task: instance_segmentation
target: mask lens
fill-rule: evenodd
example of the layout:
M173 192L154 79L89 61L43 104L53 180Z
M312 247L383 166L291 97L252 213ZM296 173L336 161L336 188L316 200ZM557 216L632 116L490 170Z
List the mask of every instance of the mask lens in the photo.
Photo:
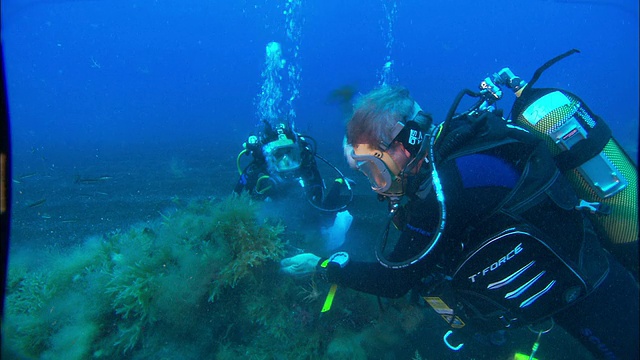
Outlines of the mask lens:
M390 185L390 177L387 170L381 170L376 166L369 162L363 162L358 164L359 166L359 170L364 173L367 177L373 190L376 191L385 191Z
M286 141L278 140L265 146L265 156L270 166L279 172L285 172L295 170L300 167L300 154L295 144L288 140Z
M355 160L357 168L367 177L373 190L377 192L384 192L391 186L392 178L389 170L382 160L371 155L356 155L353 151L350 156Z

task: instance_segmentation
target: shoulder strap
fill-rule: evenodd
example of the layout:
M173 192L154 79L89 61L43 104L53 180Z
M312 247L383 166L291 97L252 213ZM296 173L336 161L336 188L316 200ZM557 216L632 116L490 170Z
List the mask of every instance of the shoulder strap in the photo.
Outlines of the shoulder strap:
M483 152L491 152L498 153L502 156L514 158L523 164L521 174L515 186L510 192L488 217L496 212L504 210L513 214L519 214L536 205L546 196L550 197L558 206L564 209L572 209L580 202L571 185L565 181L545 143L539 138L526 130L514 125L495 115L488 113L474 122L469 120L453 123L448 134L444 134L443 143L440 148L442 160L451 160L458 157Z

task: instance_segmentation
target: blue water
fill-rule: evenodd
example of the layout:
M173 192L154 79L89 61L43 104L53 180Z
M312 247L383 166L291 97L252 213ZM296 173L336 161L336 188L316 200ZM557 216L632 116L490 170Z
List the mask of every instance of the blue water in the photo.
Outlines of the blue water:
M639 112L638 1L616 0L566 1L417 1L302 1L295 15L300 36L296 39L287 36L287 1L255 0L222 1L26 0L2 0L2 31L11 126L14 207L12 237L14 248L37 246L65 246L81 243L85 238L156 218L175 204L175 199L219 198L229 194L237 179L236 157L248 135L256 130L267 42L281 42L285 59L299 68L298 95L291 104L281 101L285 112L294 108L296 128L317 138L320 152L350 176L357 177L342 160L343 112L329 97L330 91L349 84L364 93L379 84L384 63L393 60L393 78L410 90L412 95L438 122L443 120L455 96L464 88L475 90L481 80L506 66L526 80L546 61L572 48L581 50L546 71L536 86L562 88L579 95L593 111L607 121L620 144L633 158L637 157ZM361 185L357 200L374 203L374 195ZM514 98L506 89L499 106L508 112ZM357 215L350 234L363 237L368 231L359 230ZM287 97L290 84L284 71L281 86ZM92 183L76 180L106 178ZM398 12L388 16L394 3Z
M3 32L15 152L62 142L74 144L153 144L161 141L180 142L232 140L235 145L257 121L254 102L259 90L266 43L277 40L287 49L283 10L285 2L265 1L65 1L7 0L2 2ZM422 1L399 1L393 36L392 56L398 81L408 87L424 108L442 120L454 96L463 88L475 89L480 80L507 65L527 80L543 62L574 47L583 51L548 70L538 85L561 87L580 95L594 111L607 120L625 145L631 146L636 134L628 135L628 128L638 128L638 8L634 1L601 1L586 2L556 1L495 1L488 4L472 1L437 2L426 6ZM339 137L341 120L336 107L326 103L327 92L345 84L355 84L364 93L378 82L377 74L386 56L386 21L382 3L328 2L304 2L300 10L304 20L300 45L301 95L296 104L298 128L313 131L316 136Z

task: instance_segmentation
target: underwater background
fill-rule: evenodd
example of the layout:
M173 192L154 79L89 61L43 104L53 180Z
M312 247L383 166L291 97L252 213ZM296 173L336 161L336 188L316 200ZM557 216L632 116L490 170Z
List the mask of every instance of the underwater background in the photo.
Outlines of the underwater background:
M351 95L366 92L384 82L404 85L436 122L442 121L459 91L466 88L476 91L481 80L507 66L527 81L544 62L574 47L582 51L557 63L543 74L536 86L562 88L578 95L609 124L617 140L637 163L638 135L638 2L625 0L435 1L403 0L347 1L61 0L2 0L2 28L12 140L12 226L2 338L2 359L92 359L510 359L516 352L529 354L537 336L526 328L513 331L504 339L479 339L459 353L448 350L441 339L448 325L431 311L407 299L383 300L340 287L332 311L319 315L329 285L309 279L295 280L278 274L278 260L302 251L330 255L323 243L322 229L332 223L331 214L319 213L294 192L287 198L267 203L229 197L238 177L236 157L267 111L292 118L298 131L317 140L319 153L356 182L349 210L355 218L342 248L361 259L370 259L386 208L368 188L366 179L346 166L341 145ZM591 359L578 343L558 328L541 338L537 359ZM514 96L505 88L505 97L498 104L508 115ZM280 43L282 52L276 60L265 51L270 42ZM327 181L336 175L330 167L320 164Z

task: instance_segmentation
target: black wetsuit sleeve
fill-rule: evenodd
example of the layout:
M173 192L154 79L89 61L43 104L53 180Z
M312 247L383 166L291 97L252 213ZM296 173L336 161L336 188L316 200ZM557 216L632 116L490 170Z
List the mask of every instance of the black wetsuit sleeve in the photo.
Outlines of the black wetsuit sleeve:
M385 267L378 263L360 262L352 261L344 268L328 266L327 271L327 277L329 281L359 291L384 297L393 298L397 298L402 296L415 286L421 279L422 275L417 272L415 268L401 269L390 269Z
M413 265L399 269L390 269L377 262L371 263L352 261L343 268L332 268L330 263L327 272L327 278L330 282L364 292L384 297L395 298L400 297L421 283L421 279L436 271L442 271L435 268L439 256L433 254ZM393 250L388 256L388 260L395 262L405 261L421 253L426 249L433 237L440 220L440 214L435 194L433 190L424 200L414 199L405 204L401 224L403 230ZM454 165L441 167L441 176L447 180L446 187L460 187L456 169ZM450 203L455 203L457 199L449 198ZM455 227L455 221L451 221Z
M424 262L403 268L395 269L388 268L379 263L369 263L353 261L342 269L328 267L327 272L327 277L329 281L360 291L384 297L397 298L402 296L419 284L422 278L429 273L430 267ZM423 229L431 227L425 227L425 223L432 223L436 220L431 216L414 216L407 223L394 249L388 257L390 261L399 262L410 258L422 251L431 239L432 233ZM433 212L426 212L432 216Z

